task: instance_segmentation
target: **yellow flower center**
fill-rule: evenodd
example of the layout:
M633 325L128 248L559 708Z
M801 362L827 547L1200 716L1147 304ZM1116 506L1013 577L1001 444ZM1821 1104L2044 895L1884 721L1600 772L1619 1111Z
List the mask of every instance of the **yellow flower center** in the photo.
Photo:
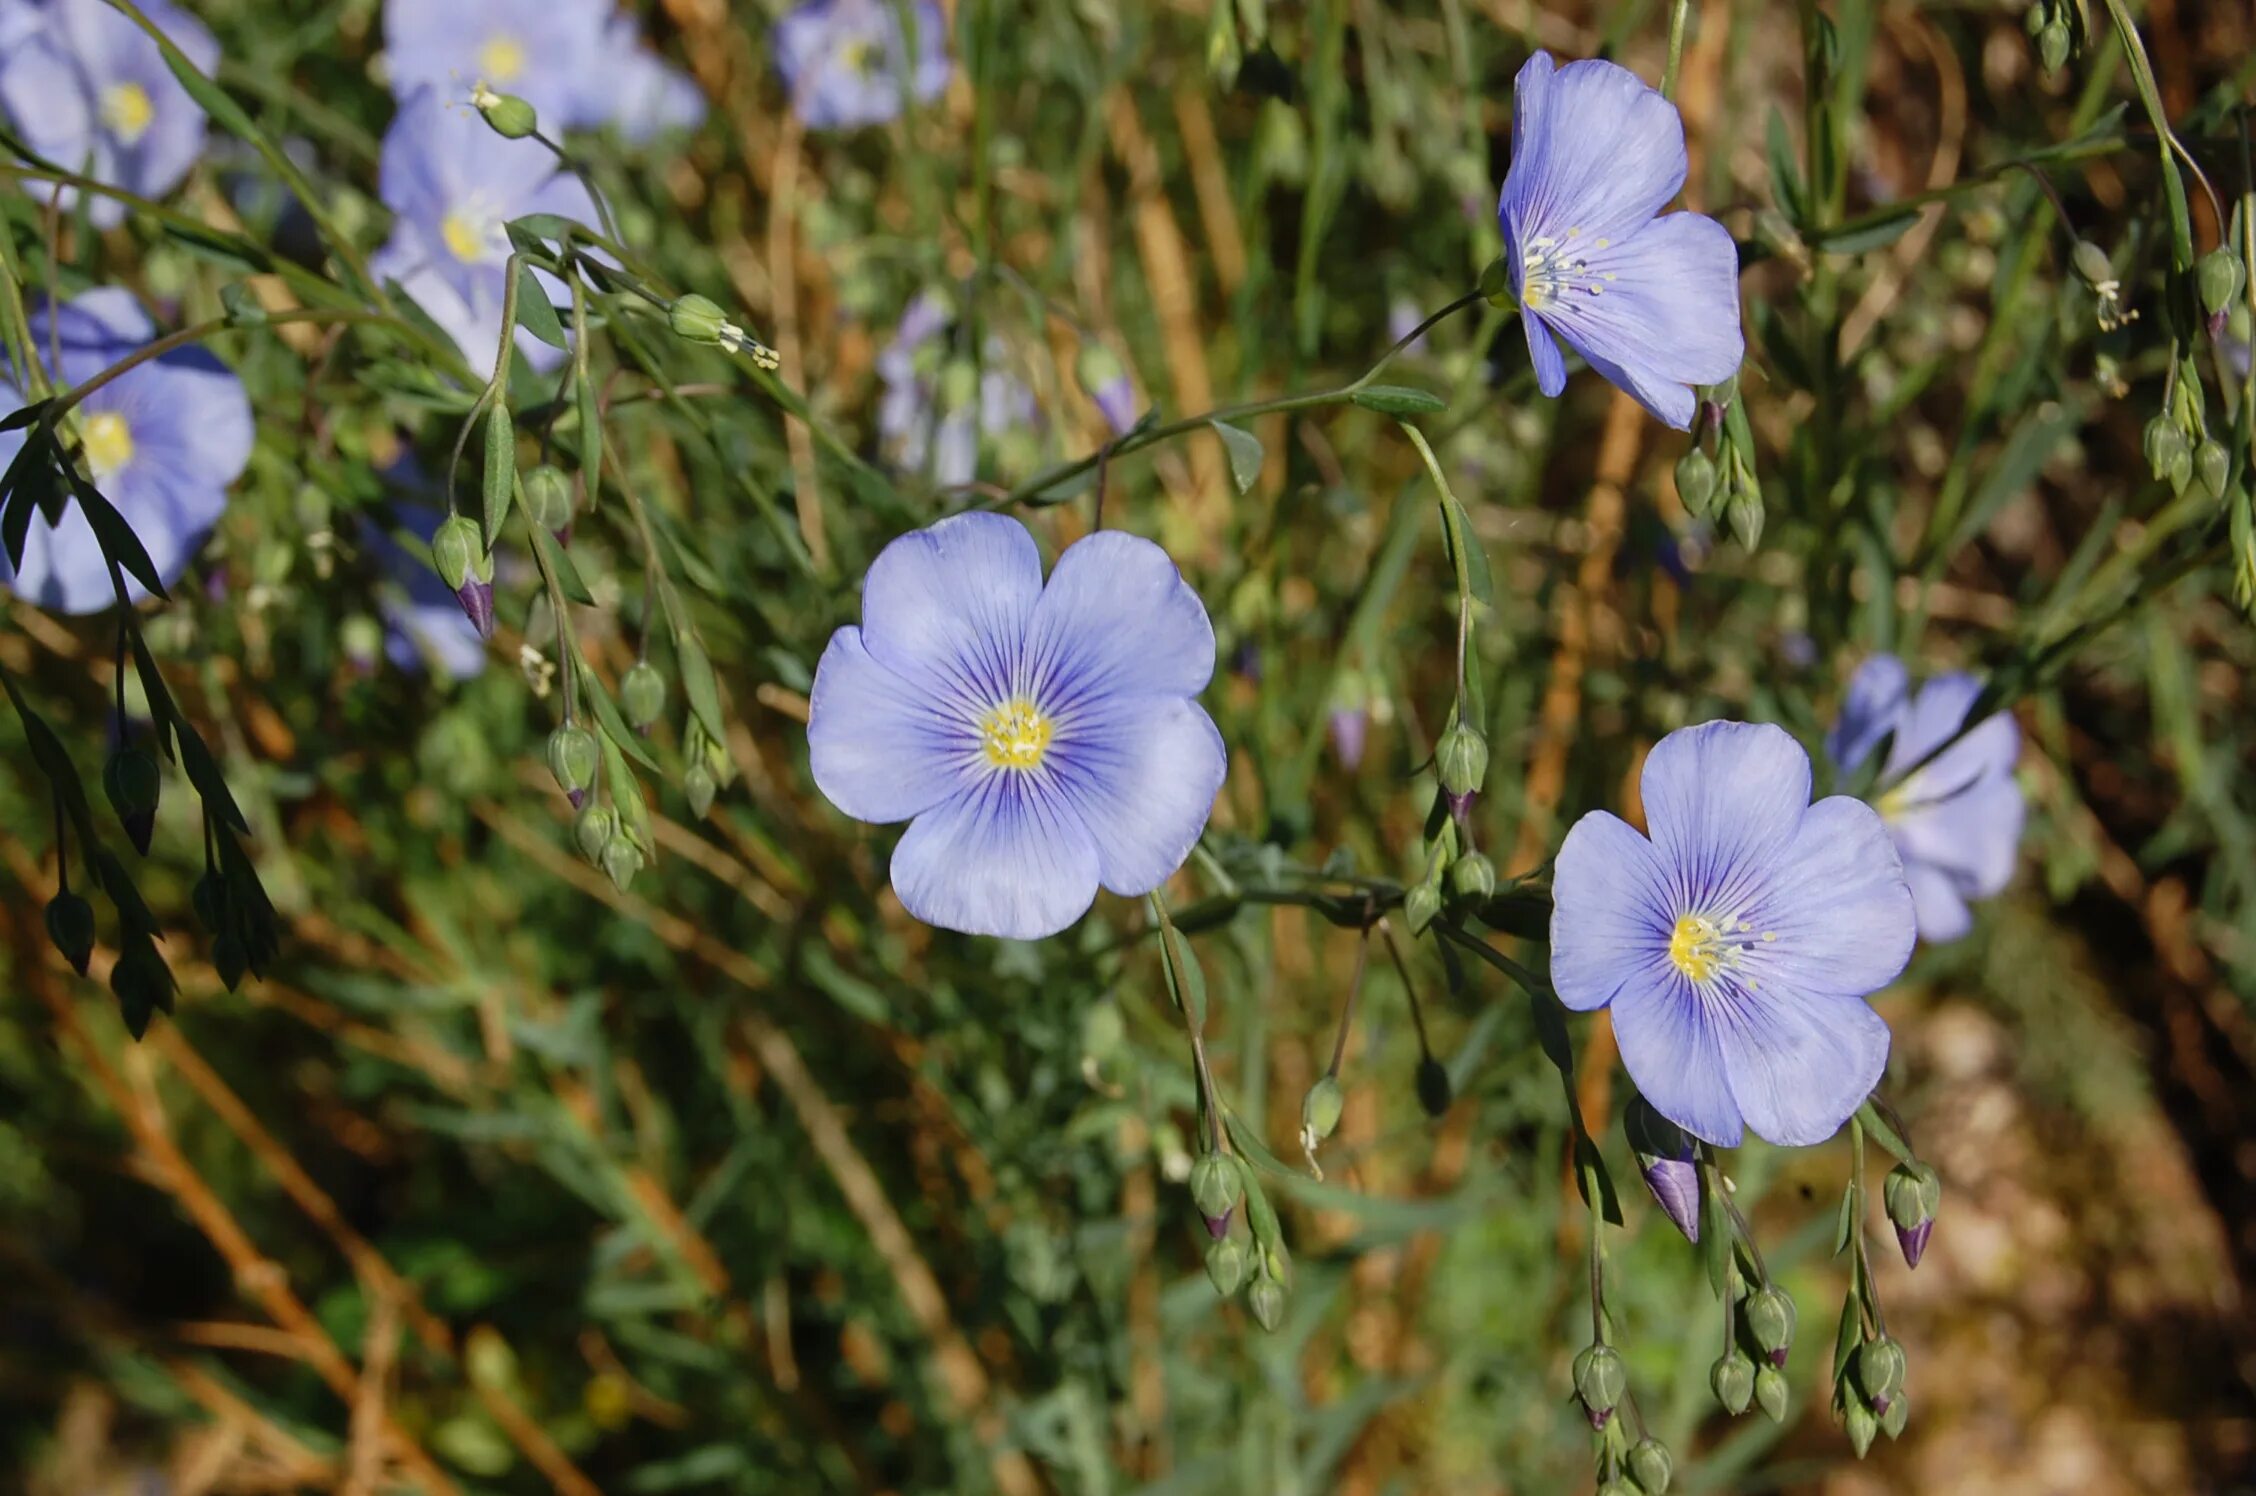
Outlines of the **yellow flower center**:
M1018 697L993 709L980 720L979 729L981 748L988 762L996 768L1027 770L1040 766L1053 736L1053 723L1033 703Z
M1564 298L1568 292L1579 290L1594 298L1603 295L1602 282L1613 282L1617 277L1611 273L1590 273L1587 257L1577 252L1576 242L1584 231L1578 226L1569 226L1561 239L1541 235L1527 241L1522 254L1521 304L1529 310L1542 311ZM1610 247L1611 239L1598 237L1592 247L1601 251Z
M523 73L527 60L525 48L515 37L505 33L497 33L486 41L477 54L479 67L486 77L498 83L505 84L512 82Z
M854 73L866 75L875 71L879 60L879 46L874 40L864 37L858 37L845 42L839 49L839 60L843 67Z
M1706 982L1712 978L1726 958L1727 948L1723 932L1714 921L1698 915L1684 915L1675 923L1669 945L1669 957L1679 971L1695 982Z
M1916 798L1915 787L1917 775L1883 792L1875 802L1875 809L1884 822L1894 823L1909 809Z
M113 412L104 412L87 417L81 429L82 446L91 474L98 484L115 474L131 460L135 446L129 426L123 417Z
M118 140L129 147L138 143L153 121L154 107L147 90L138 83L125 82L109 86L101 95L99 110L103 123Z
M489 239L483 219L466 212L455 211L445 217L441 226L442 237L449 251L459 260L466 263L479 263L489 257Z

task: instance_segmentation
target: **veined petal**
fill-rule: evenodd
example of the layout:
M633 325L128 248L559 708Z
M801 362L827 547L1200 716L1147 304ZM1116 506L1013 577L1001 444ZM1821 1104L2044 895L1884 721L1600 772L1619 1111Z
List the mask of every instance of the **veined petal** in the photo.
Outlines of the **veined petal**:
M1861 997L1797 991L1780 982L1749 989L1727 979L1711 985L1709 1011L1714 1020L1732 1097L1747 1126L1771 1143L1804 1147L1832 1136L1870 1094L1884 1071L1891 1037L1885 1023Z
M1545 397L1556 398L1564 391L1566 380L1565 361L1555 338L1539 315L1523 308L1521 318L1539 390Z
M1903 662L1892 654L1875 654L1860 664L1849 680L1839 718L1827 738L1827 753L1844 772L1855 770L1886 735L1896 729L1898 716L1908 695L1908 673Z
M1980 693L1980 682L1970 674L1954 672L1933 677L1911 698L1883 769L1883 782L1893 782L1954 735L1966 719Z
M1040 556L1031 533L1016 519L976 512L954 516L890 542L871 565L864 584L862 639L872 657L896 672L925 684L936 702L948 696L974 720L1026 686L1020 668L1028 621L1043 591Z
M1595 810L1583 816L1569 832L1554 863L1551 935L1551 978L1561 1002L1570 1009L1587 1011L1606 1006L1625 990L1659 981L1667 972L1667 946L1676 915L1670 908L1670 877L1657 858L1653 844L1613 814Z
M1916 943L1916 920L1898 854L1878 813L1861 801L1837 795L1808 807L1792 840L1772 865L1768 890L1744 908L1740 918L1750 927L1743 970L1765 991L1776 986L1795 993L1864 997L1899 976Z
M1146 539L1118 531L1099 531L1065 550L1032 612L1025 634L1024 664L1027 681L1050 709L1067 713L1076 704L1117 696L1194 696L1210 682L1215 662L1216 638L1204 606L1164 550Z
M1571 228L1588 237L1621 238L1656 215L1683 185L1687 162L1681 118L1673 104L1629 70L1603 60L1584 60L1556 68L1549 54L1539 51L1523 66L1515 82L1513 154L1500 200L1500 216L1517 258L1537 238L1561 239Z
M1653 221L1617 240L1586 233L1553 252L1564 262L1526 278L1527 304L1594 366L1660 418L1681 429L1689 425L1694 406L1689 386L1719 384L1736 372L1744 356L1736 245L1717 221L1694 213L1676 213Z
M1976 898L1993 897L2011 883L2026 810L2020 789L2009 773L1986 773L1944 799L1922 803L1893 817L1888 826L1906 863L1918 862L1949 875L1960 895ZM1976 730L1960 747L1997 727L2008 729L2002 736L2018 737L2010 718L1998 718ZM1915 791L1927 783L1928 771L1923 771L1908 784ZM1944 754L1931 768L1940 768L1952 754Z
M1962 938L1971 931L1973 922L1971 911L1952 877L1941 869L1913 860L1906 860L1905 867L1907 881L1914 900L1920 937L1932 944L1946 943Z
M880 824L910 819L941 803L962 788L978 763L978 746L971 719L947 710L925 681L898 675L869 655L861 630L850 626L837 630L820 660L810 695L808 730L811 768L818 787L839 810L858 820Z
M1078 920L1093 903L1099 882L1099 858L1092 838L1073 809L1030 774L1005 771L980 777L951 799L917 817L896 847L891 866L893 888L908 912L928 924L961 932L1032 941L1056 933Z
M1718 1026L1699 989L1668 966L1665 959L1642 978L1629 982L1613 997L1612 1010L1614 1030L1625 1068L1641 1093L1655 1109L1689 1133L1717 1146L1738 1146L1743 1136L1742 1116L1727 1072Z
M1183 864L1206 824L1227 771L1227 753L1216 725L1196 702L1183 697L1117 696L1090 702L1062 713L1044 768L1085 826L1097 852L1102 885L1116 893L1133 897L1157 888Z
M1775 725L1715 721L1669 733L1648 755L1640 779L1646 819L1659 861L1674 881L1676 913L1728 914L1753 900L1767 888L1769 871L1796 835L1810 800L1811 778L1808 756L1793 738Z

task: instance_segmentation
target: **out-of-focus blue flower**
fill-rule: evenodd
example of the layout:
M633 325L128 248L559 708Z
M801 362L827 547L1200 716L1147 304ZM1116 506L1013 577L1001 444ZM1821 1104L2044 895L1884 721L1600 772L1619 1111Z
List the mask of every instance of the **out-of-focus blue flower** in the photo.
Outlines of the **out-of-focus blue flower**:
M202 149L205 115L167 68L160 49L133 21L101 0L0 0L0 110L31 149L55 163L140 196L158 199L180 184ZM168 0L143 0L142 11L202 72L210 73L219 61L219 45L203 24ZM105 229L122 221L126 207L114 198L96 196L87 209L94 224ZM59 200L66 208L76 205L77 191L65 188Z
M616 11L611 0L385 0L384 23L392 87L403 103L425 88L449 103L465 102L477 82L530 103L547 130L616 126L629 141L641 142L670 129L694 127L705 115L704 99L692 82L644 45L634 17Z
M1182 864L1205 825L1227 766L1219 731L1195 699L1214 672L1216 641L1204 607L1159 546L1112 530L1088 536L1063 553L1046 585L1033 536L1014 518L971 512L897 539L880 554L865 579L862 626L839 629L820 660L810 699L809 737L813 775L822 792L845 814L873 823L912 821L891 858L892 885L906 910L928 924L971 933L1032 940L1067 928L1090 907L1099 885L1127 896L1154 890Z
M1885 1065L1890 1032L1864 999L1899 974L1916 943L1916 916L1897 853L1873 808L1845 796L1812 802L1809 757L1789 735L1771 724L1713 722L1669 734L1649 754L1640 780L1650 840L1607 811L1588 813L1570 831L1555 862L1551 978L1564 1005L1582 1011L1610 1006L1625 1067L1642 1095L1661 1115L1713 1145L1736 1146L1746 1128L1779 1145L1806 1145L1827 1139L1870 1093Z
M454 340L474 367L490 367L497 351L510 247L504 224L529 213L552 213L590 225L598 221L593 200L578 179L559 169L553 155L536 141L503 139L468 108L447 105L436 91L424 88L405 103L383 140L379 168L380 197L397 216L390 239L369 261L375 275L394 280ZM518 347L536 368L553 368L564 355L519 329Z
M1939 675L1912 694L1905 665L1892 655L1877 655L1865 661L1852 676L1840 718L1827 739L1828 753L1845 772L1859 767L1884 738L1893 738L1877 782L1876 806L1899 852L1917 908L1920 935L1932 943L1954 940L1970 932L1973 918L1967 900L1996 896L2012 879L2025 812L2023 796L2013 774L2020 743L2018 726L2009 714L1992 716L1952 742L1981 692L1978 680L1961 672ZM1920 761L1948 741L1951 745L1921 766Z
M946 333L953 315L945 299L929 291L914 299L875 364L883 387L877 412L880 438L902 469L922 472L929 458L933 480L945 487L969 482L976 475L981 435L992 437L1040 423L1039 407L1031 390L1007 366L1007 351L999 340L989 339L974 398L970 385L970 365L949 363Z
M1691 386L1721 383L1738 370L1744 351L1737 286L1738 256L1730 234L1715 220L1689 211L1656 216L1683 185L1687 164L1681 119L1674 105L1628 70L1609 62L1588 59L1557 68L1548 53L1536 52L1517 75L1514 106L1513 153L1498 209L1510 269L1539 386L1547 397L1562 393L1567 371L1553 334L1665 423L1688 430L1697 404Z
M392 662L404 670L419 671L432 663L446 676L459 680L476 676L486 667L486 646L456 597L435 572L426 555L418 555L380 528L371 528L370 549L380 568L379 609L385 625L385 652ZM395 507L403 529L426 546L444 515L427 505L404 503Z
M776 25L772 38L774 53L796 113L809 128L850 129L889 121L901 113L905 91L921 102L929 102L943 91L952 72L946 49L946 21L936 0L913 0L915 59L912 73L900 16L892 0L808 0Z
M179 349L133 368L85 398L70 415L95 486L135 533L168 589L177 578L225 508L228 487L246 468L254 442L254 423L248 399L237 377L207 351ZM28 319L31 342L53 382L64 388L82 383L151 342L155 329L131 295L120 288L88 290L58 309L37 308ZM73 500L56 526L36 512L30 523L20 570L13 572L0 551L0 580L29 601L65 614L97 613L116 598L107 564L86 514ZM13 460L25 441L22 431L0 432L0 469ZM22 401L15 370L0 385L0 405L12 409ZM127 572L127 591L136 600L148 594Z

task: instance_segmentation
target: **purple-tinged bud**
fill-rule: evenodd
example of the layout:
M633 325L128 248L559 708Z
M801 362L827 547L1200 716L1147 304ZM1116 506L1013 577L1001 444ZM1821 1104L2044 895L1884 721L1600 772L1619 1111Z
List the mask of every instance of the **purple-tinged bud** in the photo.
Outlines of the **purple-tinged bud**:
M1933 1229L1934 1221L1928 1219L1909 1229L1897 1228L1899 1245L1908 1267L1916 1268L1920 1263Z
M1329 735L1332 748L1342 767L1351 772L1359 767L1366 748L1369 720L1368 713L1359 706L1335 706L1328 718Z
M1796 1312L1793 1301L1783 1290L1773 1285L1758 1290L1747 1298L1743 1312L1749 1333L1772 1365L1782 1367L1786 1362L1796 1326Z
M491 581L472 578L464 582L455 593L458 602L482 639L491 639L495 628L494 589Z
M1916 1268L1924 1254L1939 1208L1940 1188L1939 1177L1931 1167L1923 1163L1897 1165L1886 1178L1883 1191L1884 1204L1908 1266Z
M1624 1115L1624 1129L1649 1189L1669 1219L1689 1241L1696 1244L1700 1238L1700 1176L1691 1138L1672 1122L1657 1112L1641 1095L1633 1098Z
M1892 1440L1898 1439L1908 1423L1909 1409L1908 1396L1900 1392L1890 1400L1886 1409L1880 1411L1880 1429Z
M1218 1236L1227 1230L1228 1222L1242 1193L1243 1183L1236 1166L1221 1154L1209 1152L1203 1155L1193 1164L1189 1182L1195 1205L1207 1222L1210 1233ZM1219 1231L1215 1225L1218 1220L1222 1223Z
M1451 817L1461 828L1467 825L1471 811L1478 798L1478 790L1459 793L1445 791L1444 796Z
M1206 1215L1202 1213L1202 1221L1211 1239L1219 1242L1228 1236L1234 1219L1234 1207L1217 1215Z
M1485 736L1476 728L1459 719L1452 721L1443 733L1436 749L1435 764L1441 786L1450 799L1452 814L1460 815L1483 785L1489 762L1489 747Z
M1603 1429L1626 1392L1626 1367L1619 1352L1609 1345L1600 1343L1587 1346L1575 1359L1572 1370L1575 1391L1594 1430Z
M592 734L577 725L566 723L553 730L547 742L547 761L553 775L576 811L581 808L594 781L599 761L599 746Z

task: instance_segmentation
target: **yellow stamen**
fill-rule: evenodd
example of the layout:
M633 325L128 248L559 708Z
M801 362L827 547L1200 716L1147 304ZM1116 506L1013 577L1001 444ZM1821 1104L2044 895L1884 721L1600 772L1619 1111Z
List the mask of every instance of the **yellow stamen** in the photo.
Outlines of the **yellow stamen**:
M459 211L448 214L442 222L442 237L448 249L457 259L467 263L478 263L490 258L489 238L480 222L469 215Z
M980 720L979 733L982 750L988 762L994 767L1019 770L1033 769L1042 763L1053 734L1053 723L1033 703L1022 698L1015 698L991 710Z
M517 79L524 71L527 59L525 48L516 38L506 33L497 33L486 41L477 54L479 69L488 78L498 83L507 84Z
M113 412L101 412L86 418L81 429L81 442L89 469L97 484L105 481L124 467L133 457L135 446L129 425L122 416Z
M99 109L103 124L123 144L130 147L137 143L153 122L154 105L146 89L137 83L125 82L112 85L102 92Z
M1688 914L1679 918L1674 927L1669 944L1669 957L1678 970L1695 982L1705 982L1711 979L1726 960L1728 953L1724 933L1715 922L1701 916Z

